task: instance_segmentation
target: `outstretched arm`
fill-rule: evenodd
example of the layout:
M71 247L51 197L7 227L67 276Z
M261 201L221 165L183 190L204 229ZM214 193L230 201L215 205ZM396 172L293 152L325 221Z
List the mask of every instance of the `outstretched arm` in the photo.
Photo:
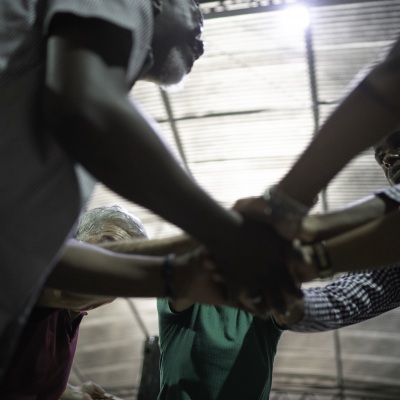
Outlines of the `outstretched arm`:
M400 120L400 93L398 89L400 85L400 38L384 61L377 65L367 76L344 100L323 125L304 152L282 180L271 190L266 191L263 196L239 201L235 206L237 210L249 216L272 224L283 237L292 239L298 235L301 221L313 204L318 194L347 163L362 151L377 142L397 126Z
M188 251L192 251L201 244L189 236L184 234L184 235L161 239L134 241L124 241L104 243L103 247L113 251L134 254L159 255L166 255L170 253L181 254ZM194 304L194 299L179 297L175 299L169 299L170 304L174 311L179 312L189 308ZM216 289L221 290L220 296L224 296L225 291L222 286L218 287L216 283L210 281L210 284Z
M135 102L128 98L129 88L126 81L126 64L131 47L130 33L103 21L87 20L75 17L63 16L53 25L48 43L48 60L46 82L46 114L53 133L72 157L83 165L95 176L109 187L130 200L147 207L209 245L222 244L221 233L229 241L228 231L237 228L240 223L240 217L223 209L200 188L180 166L159 137L158 128L145 115ZM99 46L103 41L111 48L120 49L114 58Z
M115 253L95 245L84 243L71 239L67 244L58 266L54 270L46 283L46 287L76 294L116 297L164 297L172 294L179 298L189 299L193 302L213 304L230 304L225 292L219 285L212 281L210 275L200 267L203 259L201 251L196 251L177 255L175 259L169 260L172 274L165 276L167 257L163 256L152 256ZM66 308L71 308L69 303L70 299L67 292L66 305L62 306L62 298L54 306ZM172 293L168 293L168 289L172 289Z
M396 209L383 216L349 231L320 242L316 242L298 247L302 256L298 257L292 257L290 263L299 281L304 282L310 281L316 278L325 278L336 273L351 271L357 271L369 269L378 269L390 265L396 264L400 259L400 250L398 244L400 216L400 210Z
M328 239L356 228L382 217L388 213L394 211L399 207L399 203L385 195L386 189L374 195L368 196L346 206L346 207L323 214L312 214L305 217L302 221L300 231L298 237L303 242L310 242ZM396 191L396 188L388 188L387 191Z
M104 276L104 269L110 268L111 279L118 279L119 268L132 276L127 280L123 279L130 288L132 296L139 296L139 292L134 288L148 286L149 296L162 296L166 293L159 293L156 282L162 279L162 265L159 260L171 253L178 254L178 267L174 266L173 286L177 291L178 298L170 300L177 312L189 307L196 301L200 301L219 304L227 300L225 290L210 279L212 278L198 265L200 261L193 257L193 261L184 253L192 252L199 247L199 243L185 234L170 238L147 240L126 240L111 242L106 242L96 245L110 251L105 252L91 245L70 241L67 246L61 262L54 271L47 285L60 287L60 289L46 287L35 305L45 307L64 308L79 311L89 310L110 302L115 297L105 297L104 293L109 294L111 290L108 286L109 278L100 285L95 285L96 275ZM81 280L80 287L68 286L69 279L64 279L65 275L69 275L72 267L78 269L79 274L90 274L83 271L91 265L90 279L86 279L83 275L78 275L74 272L75 279ZM121 257L113 252L118 253L158 256L160 257L146 257L149 265L143 266L143 257ZM180 258L186 262L193 262L193 266L180 267ZM151 269L156 269L155 279L151 277ZM183 291L179 286L182 280L186 286ZM80 253L73 249L77 244L80 248ZM188 275L187 281L180 276L184 274ZM79 290L79 293L64 290ZM201 293L201 297L197 297L196 293ZM94 292L98 294L84 294ZM160 283L165 286L165 281ZM104 254L108 258L103 258Z
M285 289L294 291L294 285L284 266L280 250L284 244L270 231L259 234L260 230L249 223L244 223L239 214L224 209L202 190L180 166L164 145L155 127L134 102L128 100L128 88L125 80L127 55L131 49L130 35L120 28L98 20L88 20L62 15L57 23L50 26L50 35L47 48L48 58L46 81L46 113L51 130L70 155L84 166L97 178L118 193L132 201L145 206L189 233L208 247L225 274L233 297L241 290L260 292L266 286L272 286L278 299L279 294L270 276L275 277ZM102 48L99 43L108 43L109 48L119 49L117 58ZM263 307L267 308L270 302L264 302ZM267 252L268 240L272 244Z
M400 38L395 44L385 60L376 66L367 76L345 99L322 126L319 132L302 155L279 184L279 188L289 196L306 205L311 205L314 198L347 163L362 151L373 145L390 132L400 122L400 93L398 89L400 85Z
M317 332L337 329L369 319L400 306L400 298L398 288L400 284L400 266L356 274L351 273L324 287L320 287L305 289L302 304L298 303L291 316L287 320L282 316L278 321L287 325L290 330L301 332Z

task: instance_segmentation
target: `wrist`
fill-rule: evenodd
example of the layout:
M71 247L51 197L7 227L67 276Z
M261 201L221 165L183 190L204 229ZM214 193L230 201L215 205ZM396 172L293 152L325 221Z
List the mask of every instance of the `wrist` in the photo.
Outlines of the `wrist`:
M271 186L265 190L262 196L267 204L265 212L270 222L276 229L279 233L288 238L294 238L298 233L303 219L308 213L311 207L303 204L295 199L292 198L276 186Z
M188 267L190 262L187 254L183 255L179 255L175 258L174 265L173 284L174 292L174 296L173 300L187 298L193 278L192 268Z
M318 278L318 270L315 264L314 259L314 251L311 245L303 245L298 247L301 259L301 262L295 264L294 273L298 282L308 282Z
M333 268L328 250L325 241L315 242L315 243L311 245L313 252L313 261L316 268L317 273L317 277L322 279L329 278L333 276Z

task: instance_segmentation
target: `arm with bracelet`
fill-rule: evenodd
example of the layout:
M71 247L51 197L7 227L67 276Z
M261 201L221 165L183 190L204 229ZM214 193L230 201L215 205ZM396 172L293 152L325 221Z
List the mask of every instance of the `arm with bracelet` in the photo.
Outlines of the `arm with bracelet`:
M326 230L323 234L317 233L313 236L325 239L306 245L301 248L304 256L305 264L297 269L297 277L304 282L318 277L325 278L336 273L348 271L355 271L379 268L396 263L400 260L400 247L398 246L400 214L399 206L400 200L400 194L399 185L379 191L374 197L368 197L366 201L359 203L353 207L364 209L368 203L372 204L370 215L361 213L353 220L349 218L344 218L344 224L331 224L332 229L328 235ZM339 215L338 221L343 223L340 213L351 215L351 207L331 214ZM321 226L324 226L324 218L332 218L330 214L318 216L321 221ZM369 215L365 219L361 218L362 215ZM340 232L336 235L332 235L333 232Z
M382 216L346 232L325 240L301 246L301 250L303 257L300 263L299 258L293 259L292 267L299 281L306 282L319 278L324 279L342 272L352 272L325 287L312 288L303 290L304 297L292 304L285 314L274 313L275 318L280 325L285 326L292 330L302 332L314 332L336 329L366 320L394 308L400 306L399 288L400 280L400 270L397 265L400 258L400 251L397 232L400 221L400 212L397 208Z
M48 279L46 286L55 290L54 294L61 290L64 296L41 298L45 302L41 306L64 308L76 308L76 304L83 303L86 310L87 304L81 300L86 297L90 300L91 295L113 297L169 297L178 302L197 302L211 304L230 304L222 287L212 280L210 274L200 266L204 257L201 249L194 250L196 242L184 236L174 238L147 240L129 240L92 245L71 239L65 247L62 258ZM74 274L75 280L66 279L70 274Z
M312 242L329 238L345 232L365 224L390 213L397 211L400 201L400 186L391 187L379 191L372 195L363 198L341 209L332 211L324 214L312 214L303 218L298 238L303 242Z

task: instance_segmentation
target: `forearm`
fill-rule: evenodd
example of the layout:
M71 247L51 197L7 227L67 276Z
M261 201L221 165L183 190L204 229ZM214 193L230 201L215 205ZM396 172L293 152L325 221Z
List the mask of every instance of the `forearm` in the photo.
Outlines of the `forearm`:
M39 307L59 308L76 311L87 311L111 302L116 298L112 297L108 297L88 295L63 291L56 289L45 287L42 292L35 305Z
M161 270L165 257L131 256L112 253L98 247L73 241L69 241L61 260L52 273L45 286L60 290L79 293L116 297L120 296L127 297L161 297L165 295L165 284L162 279Z
M323 214L309 215L303 219L300 235L300 239L306 242L310 242L318 240L323 240L340 234L365 224L383 216L399 205L389 199L371 195L349 205L342 209Z
M166 255L170 253L181 254L193 250L201 244L186 234L181 235L168 238L146 240L126 240L115 242L105 242L98 245L113 252L134 254L153 255Z
M304 307L302 317L294 323L288 324L290 330L302 332L316 332L336 329L363 321L399 306L400 298L398 288L400 284L400 267L396 267L356 274L348 274L336 281L324 287L304 289Z
M398 240L400 232L400 212L396 210L382 217L360 227L330 239L326 241L326 245L334 271L335 272L353 271L377 268L396 263L400 261L400 248L398 244Z
M193 179L184 171L160 138L154 123L147 118L137 105L128 99L128 91L125 85L125 73L123 69L110 68L98 54L88 50L70 48L65 40L59 37L53 37L49 39L48 51L46 113L49 117L48 121L54 134L73 158L82 164L97 178L113 190L132 201L149 209L188 232L197 239L213 248L214 246L228 251L230 239L241 221L239 216L223 208L195 183ZM66 64L70 67L65 76L60 73Z
M290 171L279 184L280 189L293 198L305 204L311 204L313 199L352 158L368 147L374 144L392 130L399 121L400 95L397 89L400 84L400 70L397 65L400 58L399 53L399 42L384 63L379 64L367 77L367 83L379 93L379 97L385 99L383 102L366 92L362 85L353 90L322 126L317 135Z
M210 274L202 268L203 254L200 250L179 255L175 258L169 258L157 256L132 255L115 253L99 247L71 239L67 243L61 260L54 269L46 284L48 288L70 293L64 293L68 298L69 294L79 300L80 294L86 295L93 294L97 296L94 300L99 299L99 296L128 297L165 297L170 296L177 299L179 304L202 303L220 305L230 304L225 291L220 285L212 280ZM167 265L170 267L171 274L165 274ZM85 300L87 296L80 296Z

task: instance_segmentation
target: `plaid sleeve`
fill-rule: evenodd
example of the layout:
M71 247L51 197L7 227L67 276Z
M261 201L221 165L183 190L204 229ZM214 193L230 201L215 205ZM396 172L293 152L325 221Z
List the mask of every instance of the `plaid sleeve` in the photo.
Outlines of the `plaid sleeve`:
M324 287L311 288L304 290L304 296L305 307L303 319L296 324L288 327L291 331L306 332L318 332L336 329L366 320L400 306L400 267L396 266L362 273L350 273Z

